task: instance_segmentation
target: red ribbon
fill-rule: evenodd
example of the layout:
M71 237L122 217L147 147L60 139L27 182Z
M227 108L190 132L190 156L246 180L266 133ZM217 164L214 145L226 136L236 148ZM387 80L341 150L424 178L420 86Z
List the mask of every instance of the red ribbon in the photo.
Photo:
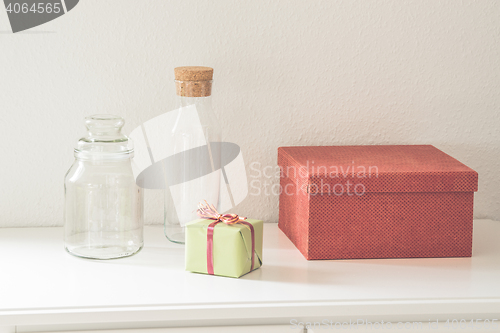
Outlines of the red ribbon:
M214 220L208 227L207 232L207 270L209 275L214 275L213 250L213 241L214 229L217 224L222 222L228 225L230 225L238 223L246 225L250 229L251 233L252 246L251 261L251 272L254 268L255 239L255 234L253 225L251 223L244 221L247 217L240 217L235 214L225 214L223 215L219 214L214 206L209 204L205 200L205 203L199 203L197 213L201 218L207 219Z

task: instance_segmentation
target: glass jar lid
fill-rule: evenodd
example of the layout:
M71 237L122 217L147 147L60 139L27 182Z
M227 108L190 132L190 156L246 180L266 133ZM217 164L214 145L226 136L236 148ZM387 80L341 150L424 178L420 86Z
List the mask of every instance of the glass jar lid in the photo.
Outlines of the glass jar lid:
M131 139L120 132L126 121L121 117L113 115L101 114L99 115L93 115L85 118L85 124L88 130L88 135L79 140L75 149L75 157L82 159L112 159L131 158L133 154L133 143Z

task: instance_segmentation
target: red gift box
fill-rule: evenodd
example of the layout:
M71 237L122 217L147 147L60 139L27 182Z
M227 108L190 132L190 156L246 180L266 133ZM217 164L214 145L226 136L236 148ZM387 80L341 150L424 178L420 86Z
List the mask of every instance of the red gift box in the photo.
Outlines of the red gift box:
M473 198L478 182L478 173L431 145L388 146L326 146L282 147L278 148L278 161L281 171L281 188L279 208L279 227L307 259L405 258L424 257L470 257L472 253L473 209Z

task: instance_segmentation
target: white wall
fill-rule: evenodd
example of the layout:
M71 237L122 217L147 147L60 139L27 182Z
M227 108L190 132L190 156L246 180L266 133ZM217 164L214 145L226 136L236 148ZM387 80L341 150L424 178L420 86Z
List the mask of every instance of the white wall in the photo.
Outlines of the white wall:
M478 171L480 176L480 190L476 195L475 217L500 219L500 114L500 1L400 1L284 1L270 0L238 1L82 0L72 11L60 18L25 33L11 34L5 10L0 9L0 226L62 225L63 201L63 177L72 162L72 147L83 132L83 117L95 113L113 113L125 116L127 133L146 120L174 108L173 68L182 65L205 65L215 67L214 104L224 130L224 138L242 146L250 177L255 175L249 164L276 165L276 148L285 145L408 144L433 144ZM243 215L277 222L277 196L250 196L236 210ZM147 195L147 223L161 223L161 195L150 191Z

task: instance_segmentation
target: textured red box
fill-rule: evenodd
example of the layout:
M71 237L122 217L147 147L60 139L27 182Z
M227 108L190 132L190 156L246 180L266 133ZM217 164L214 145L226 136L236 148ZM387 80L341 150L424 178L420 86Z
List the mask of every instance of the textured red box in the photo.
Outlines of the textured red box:
M307 259L405 258L442 257L468 257L472 256L473 199L478 183L478 173L445 153L430 145L385 146L328 146L278 147L278 163L281 169L281 190L279 208L279 227Z

